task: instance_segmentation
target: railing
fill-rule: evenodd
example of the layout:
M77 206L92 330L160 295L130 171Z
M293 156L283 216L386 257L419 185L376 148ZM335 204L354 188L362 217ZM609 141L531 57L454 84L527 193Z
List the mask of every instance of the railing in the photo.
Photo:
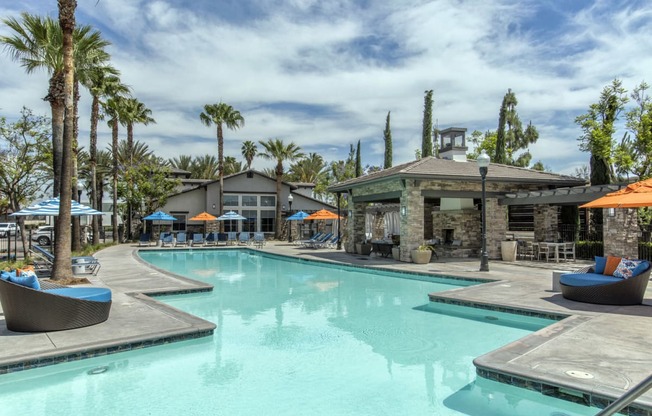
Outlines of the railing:
M559 241L574 241L576 244L576 258L581 259L592 259L596 256L603 256L604 252L601 227L597 227L595 226L590 229L573 225L562 224L558 226Z
M652 387L652 374L645 379L630 390L618 399L602 410L595 415L598 416L610 416L618 412L623 409L630 404L636 399L643 394Z

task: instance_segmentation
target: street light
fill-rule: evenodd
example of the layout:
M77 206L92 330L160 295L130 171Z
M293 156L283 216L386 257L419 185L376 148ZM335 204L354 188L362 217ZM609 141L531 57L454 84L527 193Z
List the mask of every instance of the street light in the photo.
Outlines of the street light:
M488 256L486 244L486 190L485 186L488 167L490 163L490 157L483 149L481 153L476 159L479 169L482 181L482 243L481 256L480 271L489 271Z
M290 193L288 197L289 211L290 216L292 213L292 207L293 197L291 193ZM288 226L288 242L290 243L292 242L292 238L291 221Z

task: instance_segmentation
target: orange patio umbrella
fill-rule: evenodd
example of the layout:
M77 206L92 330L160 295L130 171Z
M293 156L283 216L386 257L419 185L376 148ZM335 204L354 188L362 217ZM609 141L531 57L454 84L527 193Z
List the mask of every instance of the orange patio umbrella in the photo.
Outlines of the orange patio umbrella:
M641 207L652 206L652 178L630 184L625 188L607 194L600 198L580 206L580 208L637 208Z
M204 233L206 233L207 225L206 227L206 222L209 221L213 221L218 219L214 216L206 212L203 212L199 214L191 218L190 217L190 221L204 221Z
M322 209L304 218L304 220L323 220L336 219L340 217L336 214L330 211L323 209Z

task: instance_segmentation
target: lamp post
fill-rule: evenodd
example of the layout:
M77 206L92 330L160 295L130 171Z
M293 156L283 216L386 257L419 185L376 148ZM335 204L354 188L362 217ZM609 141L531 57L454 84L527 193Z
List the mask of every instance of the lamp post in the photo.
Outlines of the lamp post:
M480 271L489 271L488 256L486 244L486 176L488 171L488 167L490 163L490 156L483 149L481 153L476 159L481 177L482 181L482 243L481 256Z
M291 193L290 193L288 197L289 213L291 216L292 212L292 207L293 197ZM292 241L292 236L291 223L289 223L288 228L288 242L291 243Z

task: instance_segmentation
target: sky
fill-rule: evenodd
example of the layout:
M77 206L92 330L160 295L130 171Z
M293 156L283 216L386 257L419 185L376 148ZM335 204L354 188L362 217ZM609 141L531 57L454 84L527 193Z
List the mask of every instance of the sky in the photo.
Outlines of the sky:
M76 23L94 26L112 44L107 50L124 83L131 87L133 95L150 109L156 124L134 126L134 136L161 157L217 155L216 128L204 126L198 118L205 104L228 103L242 114L246 125L235 131L225 129L225 155L242 159L240 147L244 140L258 141L276 138L299 145L304 153L318 153L328 162L347 158L349 148L360 140L363 165L383 165L383 133L387 114L390 110L394 165L414 160L415 150L420 149L425 91L433 90L433 121L439 128L464 127L470 132L496 130L501 101L509 88L517 95L519 116L524 125L531 121L539 131L539 141L529 147L534 159L555 173L570 174L588 164L589 154L579 150L580 127L573 121L599 99L601 90L617 77L629 91L643 81L652 82L652 2L645 0L357 0L78 0ZM48 74L44 72L29 74L0 48L0 115L14 121L24 105L40 115L49 115L49 105L41 99L47 94ZM0 0L0 15L4 18L24 12L58 18L56 0ZM80 105L80 144L88 149L90 97L83 93ZM102 122L98 146L105 149L110 142L110 129ZM274 164L256 157L252 167L261 170ZM10 34L5 24L0 24L0 35ZM620 138L625 131L622 123L615 137Z

